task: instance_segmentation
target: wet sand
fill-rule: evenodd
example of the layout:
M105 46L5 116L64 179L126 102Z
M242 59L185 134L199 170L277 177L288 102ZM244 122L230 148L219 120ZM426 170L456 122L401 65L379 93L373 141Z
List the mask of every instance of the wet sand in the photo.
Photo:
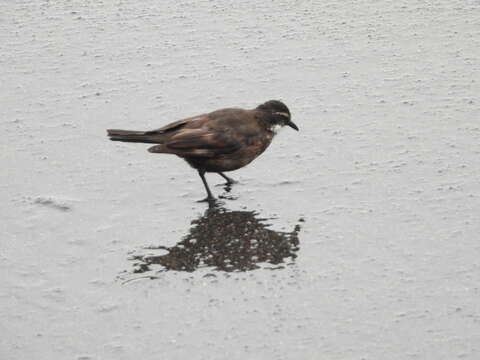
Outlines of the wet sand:
M192 4L181 1L145 2L22 1L0 4L1 146L0 214L1 218L0 359L8 359L270 359L478 359L480 355L480 225L480 103L480 6L477 1L321 2L317 3L278 1L274 3L198 1ZM282 130L262 157L246 168L229 174L240 182L226 190L219 175L207 175L214 192L222 197L218 208L195 202L205 195L196 172L178 158L147 153L147 145L108 142L105 128L152 129L177 119L228 106L253 107L274 97L286 102L301 131Z

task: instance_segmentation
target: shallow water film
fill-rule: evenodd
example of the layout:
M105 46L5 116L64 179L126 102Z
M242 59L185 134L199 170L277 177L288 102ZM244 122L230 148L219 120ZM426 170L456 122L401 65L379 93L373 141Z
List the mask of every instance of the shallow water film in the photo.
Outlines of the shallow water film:
M480 97L480 3L476 1L236 1L4 1L0 6L0 94L1 170L0 189L0 359L14 360L247 359L480 359ZM197 203L206 195L198 174L178 157L146 152L149 145L108 141L106 128L149 130L183 118L226 107L252 108L270 99L279 99L287 104L300 131L282 128L266 152L248 166L227 174L239 182L230 187L217 174L206 174L217 203Z

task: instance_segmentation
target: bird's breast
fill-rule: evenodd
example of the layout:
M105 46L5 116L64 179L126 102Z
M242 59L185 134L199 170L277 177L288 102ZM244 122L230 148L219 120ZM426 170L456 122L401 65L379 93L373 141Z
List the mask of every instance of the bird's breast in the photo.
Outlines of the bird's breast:
M199 169L200 168L208 172L216 172L233 171L246 166L266 150L272 141L273 135L268 133L261 136L252 137L244 140L243 145L240 149L232 153L224 154L211 158L184 158L192 167Z

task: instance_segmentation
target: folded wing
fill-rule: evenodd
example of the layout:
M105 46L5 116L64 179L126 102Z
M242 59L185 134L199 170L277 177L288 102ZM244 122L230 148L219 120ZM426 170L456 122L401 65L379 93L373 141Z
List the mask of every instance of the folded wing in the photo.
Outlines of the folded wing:
M149 148L149 151L155 153L169 153L184 157L203 157L210 158L225 154L233 153L241 148L241 143L226 131L225 132L206 128L192 129L184 128L177 131L162 144Z
M145 134L151 135L158 134L164 134L169 133L180 130L183 128L198 128L202 126L205 122L209 120L208 115L201 115L193 117L176 121L157 129L145 132Z

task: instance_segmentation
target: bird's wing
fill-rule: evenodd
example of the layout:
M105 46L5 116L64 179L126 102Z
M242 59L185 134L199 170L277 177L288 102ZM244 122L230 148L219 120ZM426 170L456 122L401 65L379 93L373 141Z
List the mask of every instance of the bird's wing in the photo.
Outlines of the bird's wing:
M241 143L227 132L204 128L198 129L182 129L172 136L163 144L159 146L155 146L149 149L150 152L166 152L179 155L185 157L213 157L234 152L241 148Z
M145 132L145 134L149 135L158 134L163 134L179 130L187 125L192 128L199 127L207 120L208 120L208 116L206 115L201 115L197 116L176 121L157 129Z

